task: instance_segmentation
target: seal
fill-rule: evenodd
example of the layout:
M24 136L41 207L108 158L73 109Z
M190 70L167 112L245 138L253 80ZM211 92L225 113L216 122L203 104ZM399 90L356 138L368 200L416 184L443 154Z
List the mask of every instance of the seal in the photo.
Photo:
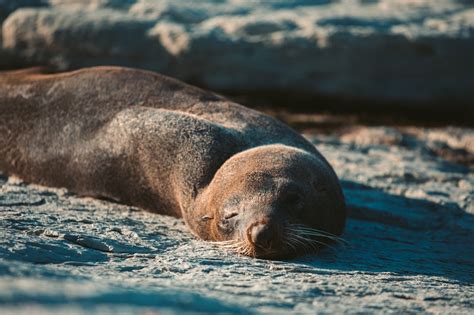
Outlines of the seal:
M344 198L337 176L325 158L303 137L284 124L264 114L237 104L223 97L153 72L119 67L93 67L70 72L51 74L38 68L0 73L0 170L21 177L27 182L66 188L79 194L110 199L158 213L183 218L192 233L201 239L211 241L242 254L260 258L285 258L316 250L340 240L346 218Z

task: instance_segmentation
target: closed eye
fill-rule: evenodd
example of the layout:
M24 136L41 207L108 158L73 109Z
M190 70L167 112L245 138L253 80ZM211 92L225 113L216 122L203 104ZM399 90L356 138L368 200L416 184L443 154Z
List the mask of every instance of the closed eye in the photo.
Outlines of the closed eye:
M238 213L236 212L231 212L233 213L226 214L224 217L225 221L226 220L230 219L238 215Z
M227 232L233 231L237 223L236 220L230 220L233 218L237 216L239 214L236 212L230 212L232 213L225 214L225 216L219 221L218 226L222 231Z

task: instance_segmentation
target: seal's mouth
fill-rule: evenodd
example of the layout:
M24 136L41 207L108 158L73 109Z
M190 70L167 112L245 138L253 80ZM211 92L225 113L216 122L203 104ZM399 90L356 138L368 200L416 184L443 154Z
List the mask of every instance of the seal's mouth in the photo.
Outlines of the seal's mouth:
M225 249L244 255L256 258L271 259L280 259L296 257L301 255L318 253L322 249L327 247L336 250L335 245L347 245L348 243L343 238L328 232L312 228L303 224L286 224L282 234L278 235L273 232L271 226L257 222L249 227L245 235L227 241L217 242L215 243Z

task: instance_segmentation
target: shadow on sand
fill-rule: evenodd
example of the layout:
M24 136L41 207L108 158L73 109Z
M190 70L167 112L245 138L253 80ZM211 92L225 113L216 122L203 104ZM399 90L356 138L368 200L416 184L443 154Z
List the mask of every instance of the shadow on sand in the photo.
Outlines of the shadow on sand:
M436 276L449 278L464 283L474 283L474 216L455 206L444 206L424 200L414 199L389 194L383 191L362 185L355 182L342 181L349 214L346 230L343 236L350 244L345 248L327 249L321 252L318 258L306 257L297 261L309 266L337 271L356 271L372 273L386 272L403 276L424 275Z

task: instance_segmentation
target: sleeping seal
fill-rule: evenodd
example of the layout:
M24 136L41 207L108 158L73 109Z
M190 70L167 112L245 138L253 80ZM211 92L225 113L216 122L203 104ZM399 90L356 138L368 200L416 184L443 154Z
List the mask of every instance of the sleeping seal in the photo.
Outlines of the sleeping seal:
M289 257L313 250L338 239L344 228L346 217L344 198L338 179L330 165L314 146L286 125L264 114L237 104L217 95L152 72L118 67L95 67L65 73L47 74L38 69L5 72L0 75L0 170L20 176L26 181L50 186L65 187L79 194L107 198L154 212L183 218L192 233L202 239L216 242L237 252L254 257L273 258Z

